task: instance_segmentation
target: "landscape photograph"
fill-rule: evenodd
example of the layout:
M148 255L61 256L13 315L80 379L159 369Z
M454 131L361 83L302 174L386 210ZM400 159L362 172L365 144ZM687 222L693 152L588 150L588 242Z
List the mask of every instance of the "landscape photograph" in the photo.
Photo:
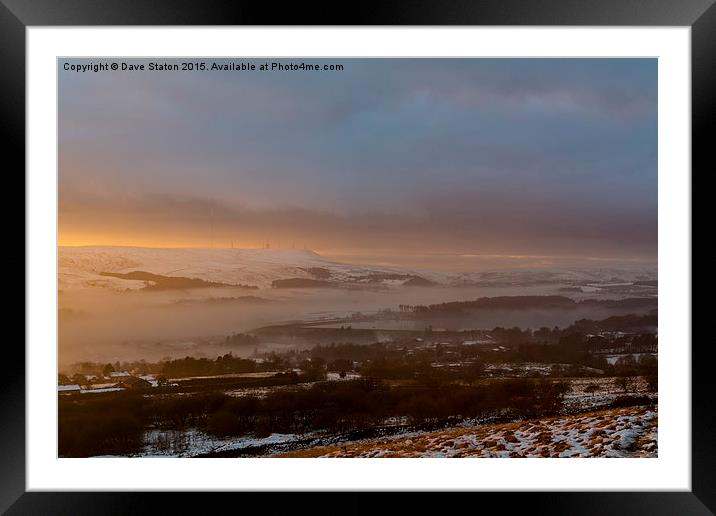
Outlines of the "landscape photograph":
M658 457L657 59L609 58L225 58L77 59L58 59L57 347L48 341L47 354L57 353L58 457L307 458L652 458Z

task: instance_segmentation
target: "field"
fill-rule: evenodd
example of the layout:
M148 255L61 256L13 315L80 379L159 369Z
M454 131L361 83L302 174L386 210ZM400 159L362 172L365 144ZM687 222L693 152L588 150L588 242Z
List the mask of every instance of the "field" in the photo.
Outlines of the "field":
M138 457L226 457L323 456L390 457L394 456L461 457L582 457L653 456L656 452L657 418L656 405L659 399L642 376L629 378L628 391L616 386L620 378L567 378L546 380L565 383L568 387L557 413L537 417L488 410L481 415L421 419L404 413L415 411L415 403L430 405L430 398L418 397L413 404L402 404L403 411L383 413L370 423L364 421L356 428L341 431L325 427L326 419L312 428L300 428L290 423L276 426L265 418L280 418L283 410L290 410L296 420L301 420L318 407L355 403L358 398L342 395L314 396L319 393L362 392L351 389L361 384L339 377L330 381L230 389L220 394L212 390L173 388L159 395L148 389L134 396L137 407L147 404L135 414L156 414L147 423L132 450L126 450L126 455ZM81 392L61 398L61 408L73 399L83 405L92 400L102 405L90 413L116 410L128 406L120 398L132 399L131 393L111 393L88 396ZM534 380L494 378L477 381L479 389L499 394L503 383L514 390L516 381L536 394ZM263 423L254 423L240 431L217 427L217 413L225 419L231 414L250 419L258 417ZM384 382L385 389L374 393L385 399L420 387L413 380ZM270 405L284 399L280 412L254 412L263 404ZM72 432L100 424L101 418L74 424ZM583 392L588 385L599 385L599 393ZM371 407L380 412L378 398L372 397ZM451 394L443 388L444 396L458 397L458 390ZM505 407L514 402L514 398L503 399ZM229 417L234 427L238 421ZM176 424L186 416L185 423Z
M492 424L422 433L418 433L368 440L344 445L316 448L279 455L281 457L355 457L378 458L403 457L647 457L657 457L657 437L658 413L656 407L630 407L598 411L576 415L523 421L503 424Z

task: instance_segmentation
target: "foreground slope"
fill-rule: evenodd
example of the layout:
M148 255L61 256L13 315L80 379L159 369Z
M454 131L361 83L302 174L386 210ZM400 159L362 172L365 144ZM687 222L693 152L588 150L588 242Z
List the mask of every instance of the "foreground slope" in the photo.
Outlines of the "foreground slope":
M517 457L657 457L657 438L658 416L656 407L627 407L573 415L500 424L489 424L465 428L458 428L373 439L337 446L315 448L281 455L281 457Z

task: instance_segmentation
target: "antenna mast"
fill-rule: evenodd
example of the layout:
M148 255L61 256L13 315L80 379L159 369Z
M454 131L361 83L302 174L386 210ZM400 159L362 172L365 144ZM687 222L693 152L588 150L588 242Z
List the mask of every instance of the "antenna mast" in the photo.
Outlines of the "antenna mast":
M212 206L210 209L210 248L214 248L213 241L213 228L214 214L214 210Z

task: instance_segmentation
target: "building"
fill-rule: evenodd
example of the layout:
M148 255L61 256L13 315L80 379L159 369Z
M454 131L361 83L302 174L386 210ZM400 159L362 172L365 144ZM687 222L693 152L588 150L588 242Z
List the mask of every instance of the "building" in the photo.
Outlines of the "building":
M129 389L140 389L151 388L152 384L148 381L144 379L137 377L131 376L121 379L114 387Z

